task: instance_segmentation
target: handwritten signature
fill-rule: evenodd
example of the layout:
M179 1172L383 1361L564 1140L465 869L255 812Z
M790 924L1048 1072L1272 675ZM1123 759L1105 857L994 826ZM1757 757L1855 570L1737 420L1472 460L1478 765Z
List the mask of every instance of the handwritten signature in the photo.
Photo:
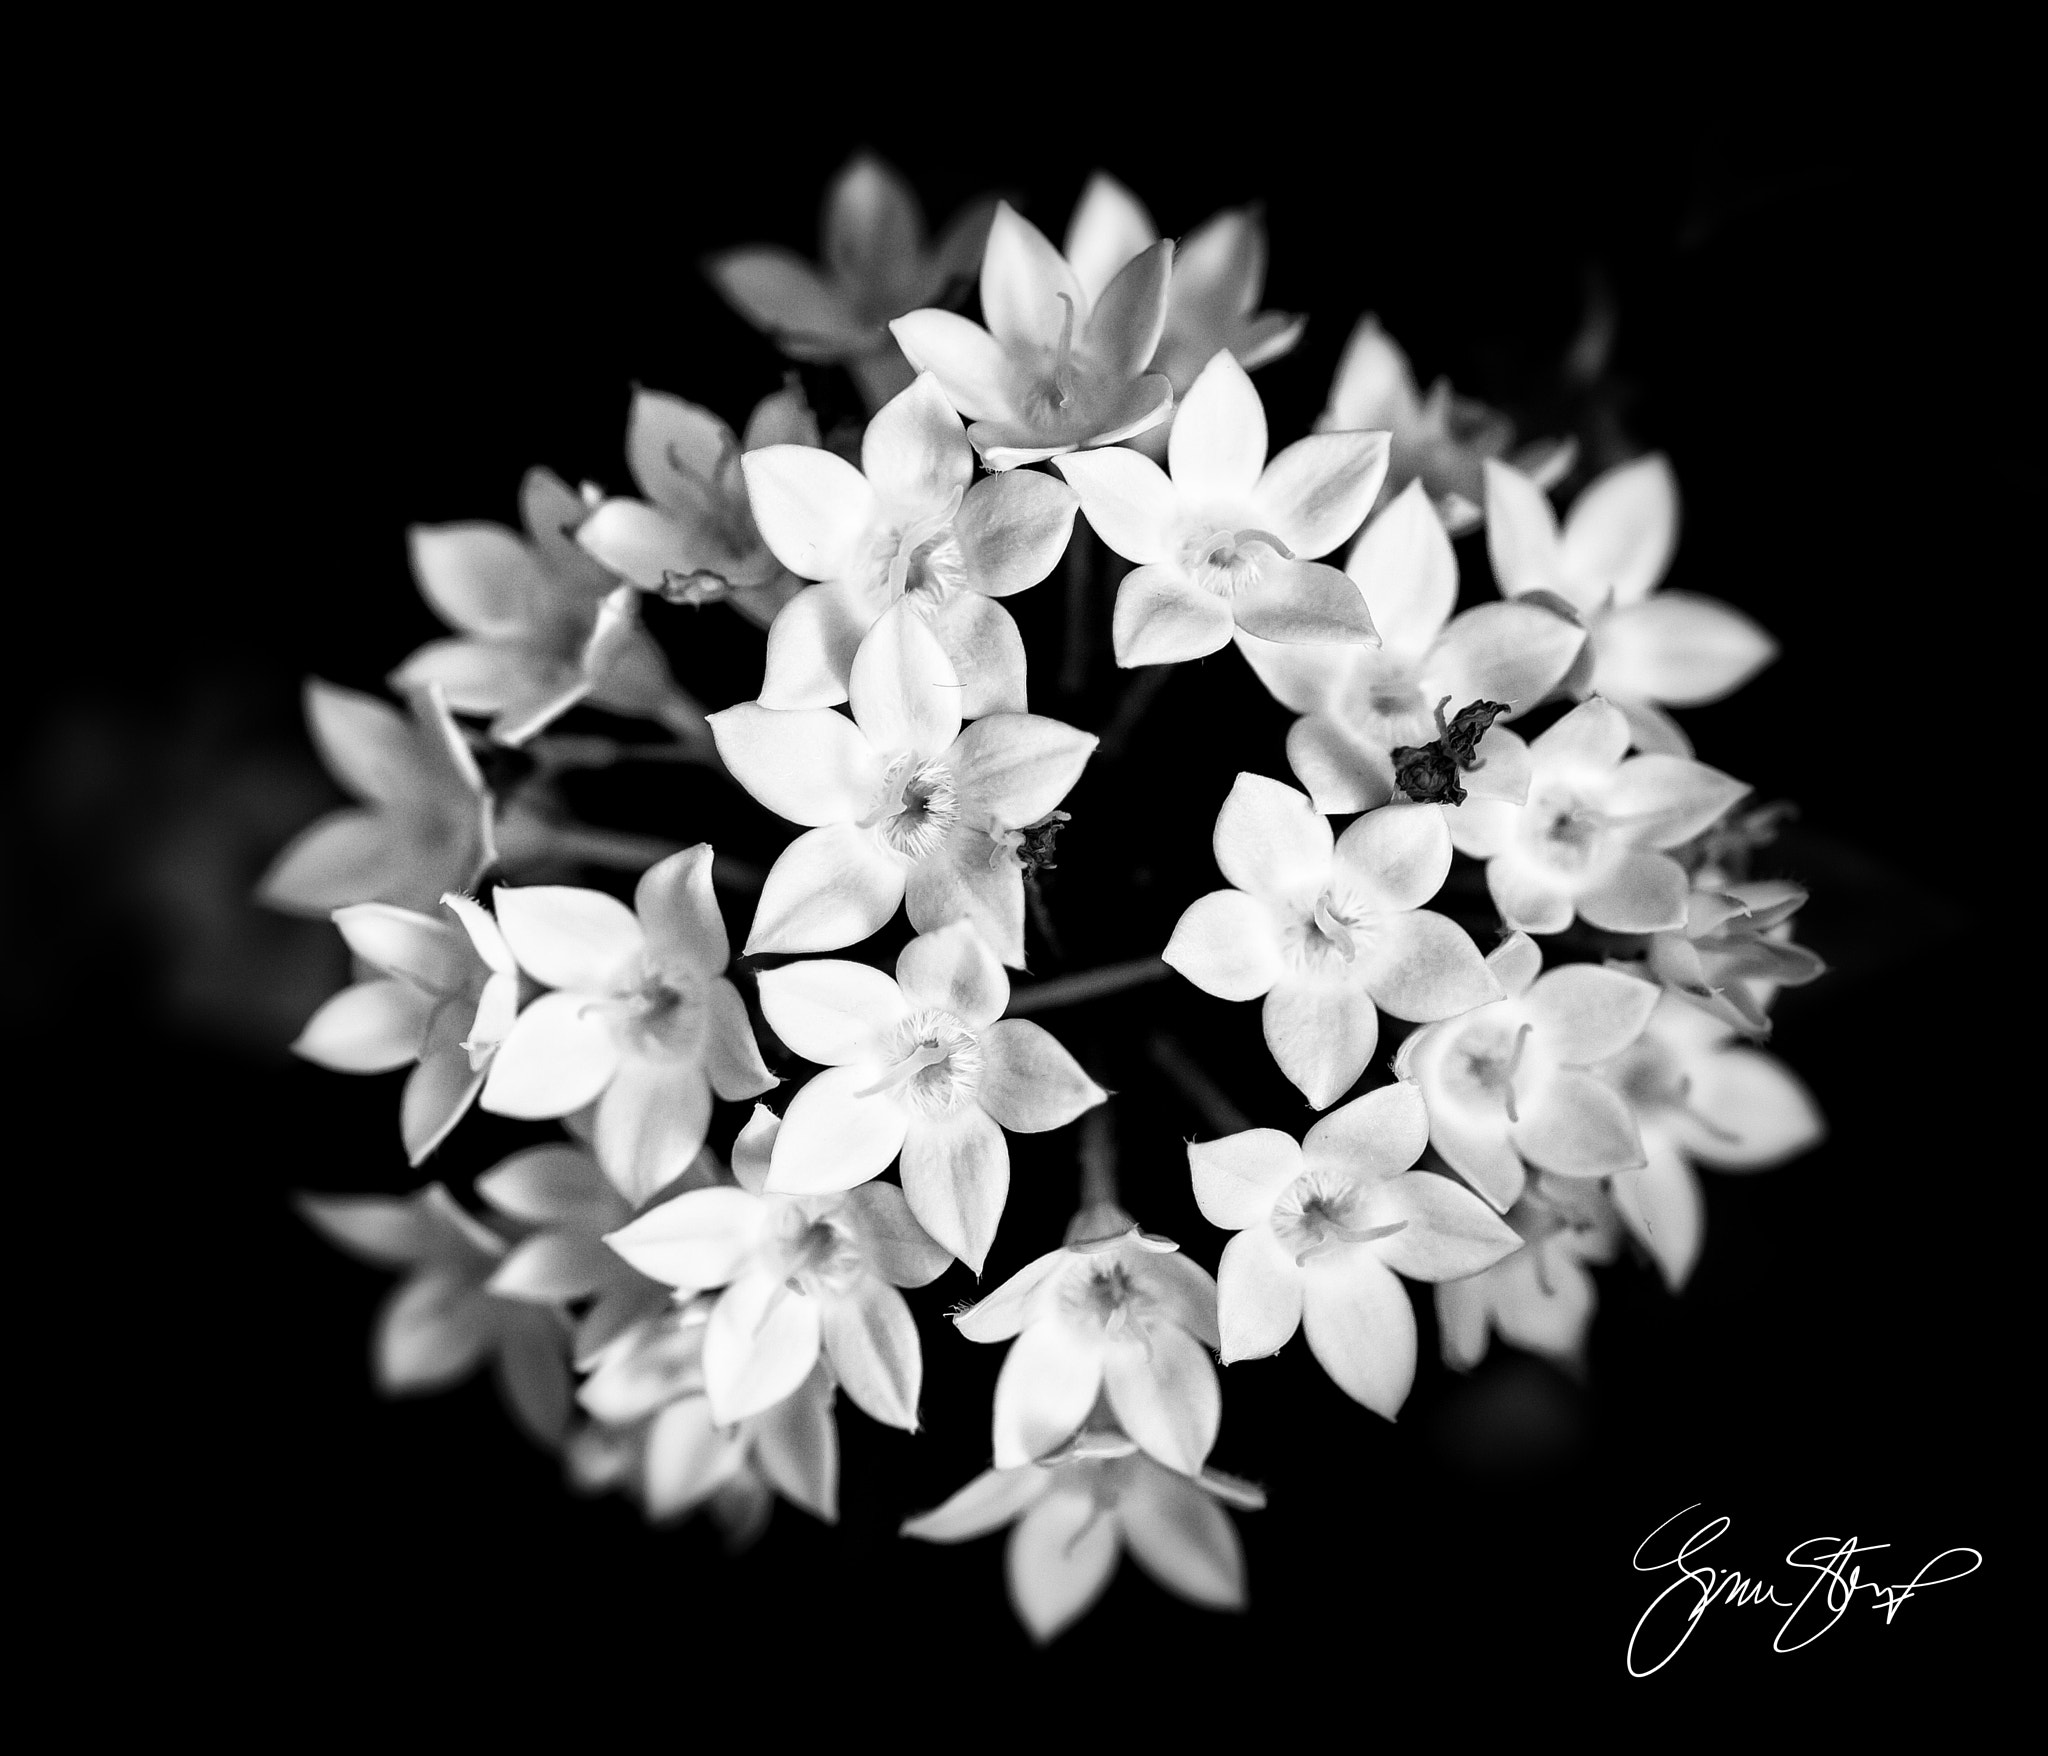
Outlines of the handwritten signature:
M1773 1641L1773 1651L1788 1653L1809 1645L1837 1624L1865 1590L1873 1595L1867 1607L1883 1609L1887 1626L1907 1601L1931 1585L1952 1582L1977 1571L1984 1564L1980 1551L1967 1547L1950 1548L1931 1558L1904 1584L1884 1585L1863 1578L1854 1558L1890 1548L1884 1543L1862 1544L1854 1538L1816 1537L1795 1544L1785 1555L1786 1566L1814 1575L1795 1602L1779 1596L1776 1584L1740 1572L1696 1563L1696 1557L1727 1532L1732 1521L1726 1515L1712 1518L1684 1538L1666 1559L1644 1559L1666 1531L1701 1505L1696 1502L1664 1521L1639 1545L1632 1562L1636 1571L1653 1574L1675 1570L1677 1576L1647 1605L1632 1631L1626 1654L1630 1675L1645 1678L1666 1666L1695 1631L1706 1611L1718 1603L1740 1606L1770 1605L1787 1612ZM1935 1571L1948 1562L1954 1570ZM1663 1656L1643 1663L1661 1649Z

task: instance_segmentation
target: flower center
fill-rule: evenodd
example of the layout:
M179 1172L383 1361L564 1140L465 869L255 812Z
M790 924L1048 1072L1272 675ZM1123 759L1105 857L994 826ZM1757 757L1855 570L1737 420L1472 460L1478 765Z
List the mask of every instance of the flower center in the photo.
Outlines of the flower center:
M1296 1179L1274 1205L1271 1224L1282 1245L1293 1253L1298 1267L1315 1257L1345 1245L1367 1243L1396 1234L1406 1227L1406 1220L1375 1226L1362 1224L1365 1193L1352 1182L1323 1171L1309 1171Z
M1570 793L1554 792L1531 798L1527 818L1536 856L1555 871L1575 875L1584 874L1598 860L1611 825L1606 815Z
M960 808L952 773L945 765L922 759L914 751L896 755L889 764L875 809L862 822L877 831L884 844L913 862L920 861L937 852L960 817Z
M793 1207L784 1223L785 1230L780 1246L782 1279L790 1290L813 1295L843 1290L863 1268L862 1254L850 1234L826 1215L805 1212L802 1207Z
M908 596L916 607L929 612L954 592L967 587L967 561L953 528L965 492L964 487L954 489L943 506L928 515L900 527L884 527L872 552L885 583L888 602Z
M1149 1341L1144 1332L1154 1302L1137 1284L1121 1260L1089 1262L1086 1273L1076 1276L1063 1291L1062 1301L1071 1320L1099 1328L1106 1338L1133 1339L1149 1350Z
M1489 1108L1496 1103L1504 1107L1509 1121L1519 1123L1514 1082L1532 1026L1526 1023L1511 1032L1504 1023L1469 1027L1452 1047L1445 1073L1452 1092L1473 1107Z
M1286 948L1295 967L1305 972L1336 974L1348 969L1371 942L1377 918L1329 892L1317 898L1308 916L1298 921L1286 934Z
M934 1008L916 1012L895 1029L882 1076L858 1095L893 1092L924 1117L935 1119L949 1116L969 1100L979 1080L983 1063L977 1035L952 1014Z
M643 968L629 988L609 998L590 1002L581 1010L608 1017L621 1042L631 1053L666 1059L694 1058L701 1051L706 1024L703 992L687 978Z
M1292 551L1277 535L1257 529L1231 530L1210 529L1191 536L1182 544L1181 559L1188 576L1200 587L1228 599L1257 584L1263 566L1276 559L1292 560Z

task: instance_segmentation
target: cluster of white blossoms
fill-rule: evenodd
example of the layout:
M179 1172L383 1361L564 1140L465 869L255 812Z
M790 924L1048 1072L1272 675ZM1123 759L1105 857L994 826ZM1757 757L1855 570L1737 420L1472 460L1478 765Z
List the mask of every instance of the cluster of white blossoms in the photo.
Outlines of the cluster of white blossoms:
M989 1469L903 1533L949 1543L1009 1527L1009 1589L1028 1631L1049 1640L1097 1600L1124 1549L1164 1588L1203 1606L1244 1605L1240 1512L1264 1493L1210 1466L1223 1411L1217 1366L1305 1345L1344 1396L1392 1421L1416 1382L1420 1333L1408 1281L1432 1286L1444 1359L1469 1369L1492 1337L1569 1362L1584 1350L1598 1265L1632 1240L1677 1290L1702 1247L1699 1169L1779 1164L1818 1140L1822 1122L1798 1080L1761 1049L1773 994L1822 970L1789 936L1804 891L1748 872L1768 814L1734 812L1748 786L1698 760L1672 711L1726 697L1774 656L1769 637L1725 604L1660 587L1676 546L1678 490L1663 457L1626 462L1583 485L1560 523L1547 494L1577 467L1568 441L1517 446L1506 417L1417 382L1372 317L1353 333L1316 431L1275 449L1251 371L1294 347L1304 320L1262 309L1266 240L1255 210L1224 212L1177 245L1107 176L1086 190L1061 249L1006 203L977 205L933 244L902 181L864 157L830 191L821 268L777 247L729 251L707 266L726 299L800 364L849 371L871 418L828 444L795 377L734 429L678 396L638 392L625 444L637 498L528 475L521 532L479 522L412 533L418 587L451 629L392 672L406 706L314 681L307 709L322 755L360 803L316 822L278 857L262 897L338 926L359 978L319 1009L294 1047L311 1062L359 1074L405 1069L399 1138L417 1168L472 1109L560 1128L481 1175L467 1206L436 1181L408 1197L305 1196L304 1212L339 1244L405 1275L380 1321L375 1371L389 1391L439 1388L491 1360L515 1414L584 1488L629 1492L658 1520L706 1509L744 1541L782 1500L836 1518L838 1393L873 1422L917 1432L926 1365L910 1292L989 1261L1011 1187L1010 1134L1079 1128L1082 1200L1062 1243L953 1316L961 1339L1007 1346L989 1416ZM1112 556L1128 561L1096 639L1125 667L1174 665L1235 647L1294 723L1214 804L1215 888L1196 872L1169 943L1129 946L1134 963L1041 985L1044 1010L1172 972L1222 1002L1260 1001L1266 1046L1314 1113L1304 1132L1232 1124L1184 1149L1216 1274L1119 1206L1103 1085L1012 995L1039 870L1098 737L1030 709L1035 682L1008 598ZM551 777L618 761L687 761L718 770L795 833L753 883L703 845L659 844L568 819ZM708 715L676 682L647 607L724 603L765 632L755 697ZM654 724L662 744L552 730L581 705ZM1461 608L1456 534L1480 531L1496 596ZM873 942L903 911L911 937L886 969ZM1213 1120L1230 1112L1198 1066L1183 1081ZM555 878L634 872L631 897ZM727 906L759 890L737 961ZM978 271L979 323L946 304Z

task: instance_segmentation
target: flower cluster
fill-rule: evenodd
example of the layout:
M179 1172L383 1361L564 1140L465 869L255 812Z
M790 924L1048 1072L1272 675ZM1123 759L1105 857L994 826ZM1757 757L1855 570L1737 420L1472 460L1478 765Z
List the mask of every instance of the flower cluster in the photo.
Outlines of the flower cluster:
M312 734L355 804L317 821L277 857L263 899L335 922L357 966L293 1046L316 1064L365 1076L405 1069L398 1140L418 1168L478 1109L542 1131L456 1197L438 1180L408 1197L304 1196L303 1212L339 1245L404 1276L379 1322L375 1372L388 1391L436 1389L491 1361L516 1418L583 1490L628 1492L657 1521L705 1510L744 1543L781 1499L828 1523L838 1511L839 1396L874 1423L919 1432L928 1375L914 1293L961 1267L978 1280L1007 1231L1012 1135L1076 1130L1083 1194L1063 1240L953 1315L960 1339L1006 1345L988 1421L990 1468L902 1532L948 1544L1009 1527L1008 1587L1027 1631L1049 1640L1096 1602L1124 1549L1168 1592L1216 1609L1247 1601L1238 1512L1266 1495L1211 1465L1224 1414L1218 1365L1273 1356L1297 1336L1363 1419L1399 1415L1421 1367L1410 1281L1432 1286L1446 1362L1472 1368L1494 1337L1571 1364L1583 1355L1599 1266L1631 1244L1679 1291L1699 1259L1707 1211L1698 1172L1779 1165L1822 1136L1813 1099L1762 1047L1776 994L1823 971L1790 936L1805 890L1746 869L1767 819L1731 816L1749 786L1698 760L1673 711L1723 698L1775 656L1771 639L1734 608L1662 585L1676 553L1678 489L1668 460L1644 455L1584 480L1561 521L1547 497L1579 469L1569 438L1519 446L1507 416L1418 382L1372 317L1353 332L1315 432L1275 445L1252 372L1296 345L1304 319L1263 309L1267 240L1256 209L1226 210L1175 244L1121 184L1096 177L1058 246L1006 201L973 205L934 243L904 181L862 156L828 193L821 266L776 245L729 249L705 265L718 290L800 368L736 429L678 395L638 391L625 440L629 493L528 474L520 530L473 522L412 533L417 586L450 629L391 673L407 705L311 682ZM1128 668L1170 666L1235 649L1292 723L1194 811L1220 873L1175 872L1185 906L1167 942L1129 945L1132 962L1012 988L1054 929L1040 875L1100 739L1048 714L1011 598L1068 575L1068 627ZM1020 1017L1175 975L1221 1003L1260 1001L1265 1047L1312 1114L1252 1127L1195 1061L1151 1038L1213 1135L1182 1144L1193 1203L1215 1233L1189 1249L1145 1230L1120 1203L1104 1051ZM572 818L555 783L566 769L646 761L711 768L787 832L766 872ZM746 696L707 714L670 668L673 616L722 604L765 633ZM869 411L864 430L823 442L801 374L845 369ZM647 744L557 728L586 707L656 729ZM1208 1004L1163 986L1194 1030Z

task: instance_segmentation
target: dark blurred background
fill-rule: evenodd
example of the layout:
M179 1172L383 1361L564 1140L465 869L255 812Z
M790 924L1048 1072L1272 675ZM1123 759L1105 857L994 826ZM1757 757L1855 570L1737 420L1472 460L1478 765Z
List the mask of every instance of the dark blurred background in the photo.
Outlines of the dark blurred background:
M1887 124L1783 104L1432 110L1312 125L1285 108L1218 110L1213 128L1026 128L892 104L849 124L808 88L707 110L701 67L673 128L565 116L558 136L507 138L484 101L395 88L366 108L268 99L188 122L169 161L139 163L133 261L155 289L111 346L125 379L82 460L148 545L104 560L31 699L21 778L37 852L8 875L29 999L12 1053L123 1266L92 1269L121 1336L92 1400L124 1410L83 1465L120 1540L71 1606L90 1627L105 1589L137 1590L192 1702L230 1714L238 1677L382 1707L407 1688L634 1705L736 1677L765 1730L796 1733L773 1679L851 1679L843 1730L988 1724L1025 1680L1050 1703L1117 1691L1133 1713L1226 1690L1288 1725L1385 1726L1406 1707L1496 1708L1561 1731L1606 1703L1662 1714L1744 1689L1887 1690L1987 1675L1997 1577L2027 1541L2004 1494L2020 1398L1998 1319L2024 1171L1997 1058L2020 969L2009 962L2016 765L1982 716L2026 685L2010 530L2033 486L2011 142L1990 134L1932 157ZM1000 1542L928 1549L893 1534L984 1465L997 1350L961 1342L941 1313L972 1290L962 1269L914 1301L927 1347L926 1433L887 1433L842 1404L843 1523L827 1531L785 1505L755 1552L728 1561L707 1524L654 1533L625 1502L574 1499L483 1383L412 1404L374 1399L365 1354L385 1278L331 1251L291 1215L292 1190L406 1190L394 1077L353 1080L294 1062L284 1045L347 971L332 929L257 912L247 894L278 846L339 799L299 719L306 674L368 689L437 627L408 578L409 523L514 518L529 464L619 489L630 385L677 391L739 423L785 368L696 273L705 249L767 239L813 254L824 183L863 144L907 171L935 222L994 188L1058 239L1089 170L1109 168L1181 234L1224 205L1263 199L1272 247L1267 305L1311 314L1301 348L1257 376L1278 442L1308 430L1355 318L1375 310L1418 368L1606 457L1666 449L1685 497L1674 584L1742 606L1780 637L1785 656L1732 702L1683 716L1705 758L1802 812L1761 866L1812 886L1800 930L1835 972L1781 1001L1775 1049L1816 1092L1833 1132L1818 1152L1767 1176L1709 1176L1705 1258L1682 1299L1628 1260L1606 1271L1585 1382L1504 1349L1466 1379L1439 1366L1426 1296L1422 1375L1397 1427L1346 1402L1301 1347L1227 1372L1218 1465L1266 1483L1271 1509L1243 1519L1254 1608L1243 1622L1189 1610L1126 1566L1099 1609L1043 1655L1030 1648L1004 1600ZM1229 652L1174 676L1120 760L1090 767L1046 895L1065 951L1043 973L1151 953L1212 874L1208 826L1237 768L1284 776L1284 715ZM1622 1643L1650 1592L1627 1562L1650 1528L1693 1501L1735 1517L1727 1560L1764 1570L1798 1537L1856 1532L1914 1566L1952 1543L1985 1550L1986 1575L1780 1658L1761 1612L1726 1612L1653 1684L1626 1682ZM1311 1118L1259 1045L1257 1014L1172 986L1050 1020L1117 1088L1125 1203L1213 1268L1221 1238L1193 1210L1180 1140L1207 1127L1132 1047L1162 1014L1256 1120L1300 1130ZM766 862L786 828L707 776L664 771L585 796L593 816ZM1071 1131L1014 1142L1014 1190L986 1287L1056 1242L1076 1189ZM713 708L753 693L760 636L723 610L652 609L682 683ZM1034 656L1033 707L1101 730L1124 682L1103 662L1080 697L1056 701L1057 585L1013 601ZM535 1132L479 1117L432 1164L456 1188ZM1599 393L1567 393L1559 366L1597 300L1618 325ZM981 1722L943 1718L938 1693L985 1690ZM1468 586L1486 579L1483 538L1459 544Z

